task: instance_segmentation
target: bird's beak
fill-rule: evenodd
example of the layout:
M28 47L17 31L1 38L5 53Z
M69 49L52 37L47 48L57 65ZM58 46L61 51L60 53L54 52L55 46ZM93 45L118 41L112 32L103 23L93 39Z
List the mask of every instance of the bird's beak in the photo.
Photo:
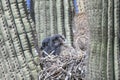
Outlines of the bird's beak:
M41 47L40 46L40 50L43 50L45 48Z
M61 38L59 39L61 43L61 44L65 44L66 42L65 38Z

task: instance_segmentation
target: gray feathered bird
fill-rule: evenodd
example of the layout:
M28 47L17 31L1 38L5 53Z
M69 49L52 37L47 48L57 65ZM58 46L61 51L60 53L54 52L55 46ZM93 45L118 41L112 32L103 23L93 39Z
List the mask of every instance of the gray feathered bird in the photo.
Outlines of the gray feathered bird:
M61 51L61 47L64 43L65 42L65 38L61 35L60 34L56 34L52 36L50 36L48 37L43 40L42 43L41 48L42 52L42 56L45 57L47 55L51 54L55 55L59 55Z

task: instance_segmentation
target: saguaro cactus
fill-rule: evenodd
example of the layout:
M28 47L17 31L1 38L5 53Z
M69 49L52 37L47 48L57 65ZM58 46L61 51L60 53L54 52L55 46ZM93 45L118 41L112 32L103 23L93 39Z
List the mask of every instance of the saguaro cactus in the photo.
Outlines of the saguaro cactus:
M37 0L36 2L35 0L35 11L36 17L35 15L36 21L36 28L38 36L38 44L40 44L43 39L44 38L51 35L56 34L61 34L65 36L68 42L68 44L70 44L71 45L73 40L72 37L73 36L72 33L72 18L71 14L72 16L73 7L72 7L73 5L72 0L71 1L65 0L43 0L45 1L41 0Z
M24 79L29 80L37 80L37 78L38 70L40 69L37 61L38 59L38 57L36 53L35 54L34 38L34 34L33 33L35 29L33 22L29 16L29 13L28 13L25 0L1 0L0 3L0 56L0 70L1 68L0 75L0 79L3 80L20 80Z
M119 51L120 53L119 46L119 34L120 32L119 27L120 21L119 23L120 18L119 14L120 6L120 1L118 0L102 0L96 1L90 0L86 0L86 9L88 14L89 20L87 21L89 21L91 36L91 46L89 60L89 66L88 71L89 69L89 75L88 73L87 79L96 80L119 80L120 78L120 67L119 58L120 60Z

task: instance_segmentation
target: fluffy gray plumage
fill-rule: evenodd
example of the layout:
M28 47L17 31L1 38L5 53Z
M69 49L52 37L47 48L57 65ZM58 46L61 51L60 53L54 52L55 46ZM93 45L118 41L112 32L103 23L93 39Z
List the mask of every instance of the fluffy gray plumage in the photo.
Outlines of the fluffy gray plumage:
M56 35L50 36L48 37L43 40L42 43L41 50L43 51L42 54L43 58L44 57L49 54L58 55L59 55L61 51L61 47L64 43L65 39L62 35L58 34L54 34Z

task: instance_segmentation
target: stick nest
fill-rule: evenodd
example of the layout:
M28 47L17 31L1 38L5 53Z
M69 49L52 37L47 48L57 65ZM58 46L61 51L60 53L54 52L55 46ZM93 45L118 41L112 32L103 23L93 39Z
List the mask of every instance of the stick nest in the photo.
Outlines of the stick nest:
M82 80L85 76L85 65L83 61L84 56L76 53L71 53L70 49L69 52L66 48L66 51L62 51L64 52L59 55L60 56L49 55L45 57L41 57L40 60L40 64L42 68L42 69L39 74L39 80Z

